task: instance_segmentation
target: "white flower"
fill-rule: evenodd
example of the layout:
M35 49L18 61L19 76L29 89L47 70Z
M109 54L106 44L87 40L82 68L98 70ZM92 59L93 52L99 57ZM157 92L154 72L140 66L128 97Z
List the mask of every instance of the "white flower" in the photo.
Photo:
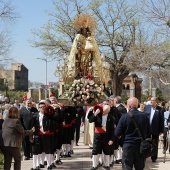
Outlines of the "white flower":
M95 83L95 87L98 87L97 83L96 85Z
M89 88L91 86L88 85L85 87Z
M89 92L89 89L86 89L86 92Z
M96 90L97 92L101 92L101 88L99 87L97 87Z
M72 83L77 84L77 80L73 80L75 81Z
M81 94L82 94L82 91L78 92Z
M75 84L73 82L72 87L75 87Z
M77 89L78 92L80 89L80 87L75 88Z
M90 85L94 85L94 81L92 80L90 80L89 83Z

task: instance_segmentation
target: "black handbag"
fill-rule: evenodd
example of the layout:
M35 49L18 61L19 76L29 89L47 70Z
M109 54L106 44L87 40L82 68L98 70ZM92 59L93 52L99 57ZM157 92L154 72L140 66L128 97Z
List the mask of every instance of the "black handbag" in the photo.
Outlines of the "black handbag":
M156 145L151 138L149 138L143 139L142 135L136 123L134 115L133 116L132 112L128 112L128 114L131 118L134 124L139 136L141 140L140 147L140 154L145 158L146 158L150 157L154 155L156 151Z

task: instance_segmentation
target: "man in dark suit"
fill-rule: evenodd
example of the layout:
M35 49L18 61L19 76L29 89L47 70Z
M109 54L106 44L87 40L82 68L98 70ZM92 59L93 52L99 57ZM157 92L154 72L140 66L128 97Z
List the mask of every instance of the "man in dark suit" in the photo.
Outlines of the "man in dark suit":
M151 136L157 147L155 148L157 149L154 155L151 157L152 161L152 162L156 162L158 153L158 147L159 135L161 135L164 131L164 113L162 108L157 105L157 99L156 97L152 97L151 100L151 105L146 105L144 111L147 115L149 119L151 131Z
M26 105L19 110L19 118L21 122L24 129L25 130L30 130L31 128L32 113L34 113L38 111L37 109L32 107L32 102L31 100L27 100L26 103ZM30 140L28 135L26 136L24 136L22 144L24 152L25 160L29 160L31 156L30 153L31 149L31 145Z
M114 103L119 113L118 115L120 116L118 118L120 119L121 116L127 113L127 110L121 102L121 97L120 96L116 96L114 99ZM116 153L116 149L115 151L116 157L116 163L117 163L121 162L122 156L122 144L123 146L122 142L122 138L121 137L118 141L118 148Z
M121 97L120 96L116 96L114 99L115 105L117 108L120 114L122 115L126 113L127 113L127 111L123 104L121 104Z

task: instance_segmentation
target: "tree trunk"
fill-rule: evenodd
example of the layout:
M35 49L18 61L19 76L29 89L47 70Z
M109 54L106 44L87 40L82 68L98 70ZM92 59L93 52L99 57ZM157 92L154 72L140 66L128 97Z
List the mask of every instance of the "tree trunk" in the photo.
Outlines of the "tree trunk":
M113 95L118 96L119 95L120 96L122 92L122 89L123 85L122 87L123 81L127 76L128 76L129 72L128 70L127 72L122 74L118 74L118 72L113 71L111 75L113 76L111 76L112 82L112 93Z

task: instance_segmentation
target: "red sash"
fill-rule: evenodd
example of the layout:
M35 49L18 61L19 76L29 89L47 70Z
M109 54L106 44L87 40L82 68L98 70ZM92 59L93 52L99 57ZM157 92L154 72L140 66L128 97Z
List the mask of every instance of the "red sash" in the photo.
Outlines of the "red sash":
M101 127L95 127L95 133L101 133L102 134L107 132Z

